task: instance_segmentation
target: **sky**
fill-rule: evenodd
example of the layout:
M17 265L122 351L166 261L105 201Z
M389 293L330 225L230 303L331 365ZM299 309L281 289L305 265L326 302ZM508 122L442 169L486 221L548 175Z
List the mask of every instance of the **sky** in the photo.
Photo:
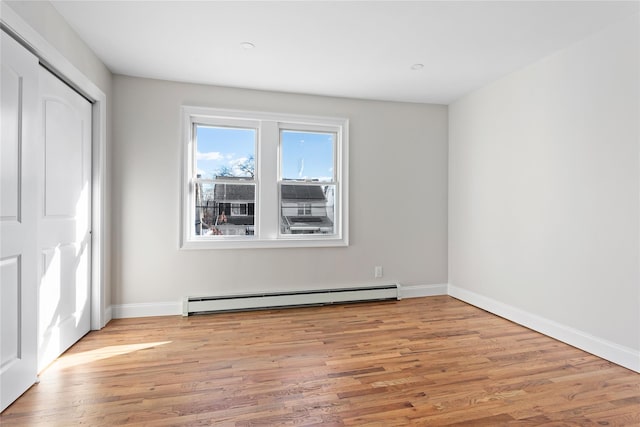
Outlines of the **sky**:
M248 174L238 169L238 165L242 164L252 155L255 159L256 149L256 130L248 129L202 126L197 126L197 146L196 163L197 173L206 179L212 179L225 168L235 176L248 176ZM305 132L282 130L281 135L282 179L317 179L321 181L331 181L333 176L333 160L335 140L335 134L331 133Z
M329 133L318 133L291 131L281 131L282 179L317 179L321 181L328 181L332 180L333 172L333 151L335 134Z
M234 176L248 176L248 174L244 173L238 169L238 166L244 162L252 155L255 159L256 131L252 129L228 128L219 127L197 126L196 129L197 151L196 156L196 166L197 172L202 178L211 179L218 175L223 168L227 168L232 172Z

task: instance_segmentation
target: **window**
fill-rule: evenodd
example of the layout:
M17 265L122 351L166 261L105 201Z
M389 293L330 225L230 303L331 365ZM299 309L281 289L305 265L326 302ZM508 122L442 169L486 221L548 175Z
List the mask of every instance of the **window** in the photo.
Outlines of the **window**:
M209 248L332 246L344 246L348 244L347 225L348 216L347 153L348 120L344 119L224 110L184 106L183 110L184 138L181 142L183 161L181 196L182 201L180 245L184 249Z
M335 153L337 134L333 132L318 132L287 129L281 129L280 134L281 174L279 183L280 187L280 226L282 234L333 234L335 230L335 205L334 201L335 187Z
M232 215L242 216L246 216L247 214L247 208L248 204L246 203L235 203L231 204L231 211Z
M195 186L194 199L195 217L194 236L251 235L254 227L254 217L247 215L250 206L255 207L255 154L257 129L251 128L216 126L195 123L193 127L193 140L195 165L193 182Z
M299 204L298 205L298 215L302 216L311 215L312 213L311 203L301 203Z

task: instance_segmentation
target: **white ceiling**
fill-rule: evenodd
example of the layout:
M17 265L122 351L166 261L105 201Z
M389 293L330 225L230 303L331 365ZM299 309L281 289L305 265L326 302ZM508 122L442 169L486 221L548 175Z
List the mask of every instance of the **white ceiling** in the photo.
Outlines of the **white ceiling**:
M114 73L134 76L236 87L370 99L447 104L471 91L585 38L620 19L638 13L640 2L588 1L495 2L477 1L280 1L54 1L53 5L110 69ZM241 42L255 43L255 49L242 49ZM422 70L411 70L414 63L425 64Z

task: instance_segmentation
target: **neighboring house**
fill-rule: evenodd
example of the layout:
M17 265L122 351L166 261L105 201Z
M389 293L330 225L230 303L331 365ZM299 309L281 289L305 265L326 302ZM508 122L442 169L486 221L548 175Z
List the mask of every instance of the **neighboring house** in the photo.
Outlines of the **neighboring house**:
M217 183L214 187L212 204L214 209L211 209L213 225L223 234L238 234L253 235L255 220L254 214L255 210L255 185L245 184L239 184Z
M213 189L209 191L203 190L201 185L197 186L196 227L196 234L209 235L250 235L254 234L255 192L255 184L238 184L225 182L213 184ZM334 232L332 216L333 212L332 207L328 205L328 198L333 200L332 187L320 185L298 184L282 184L281 189L282 195L281 216L281 233L286 234L329 234Z
M328 214L328 210L333 210L328 206L327 199L328 194L334 187L318 185L284 184L281 187L282 211L281 232L285 234L314 234L318 233L327 234L334 233L333 222Z
M226 183L204 184L197 184L196 189L196 234L207 235L250 235L254 234L255 186L251 184L239 184L224 182ZM224 177L227 181L234 178Z

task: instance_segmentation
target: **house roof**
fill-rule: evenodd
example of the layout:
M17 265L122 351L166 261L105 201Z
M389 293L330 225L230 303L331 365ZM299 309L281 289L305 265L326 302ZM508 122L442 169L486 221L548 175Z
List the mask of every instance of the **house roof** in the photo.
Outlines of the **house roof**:
M255 201L255 185L240 184L216 183L214 187L214 200L221 202L251 202Z
M326 200L323 189L321 185L308 185L286 184L287 185L282 185L281 190L282 199L288 201L324 201Z
M246 184L216 183L214 187L214 199L218 202L251 202L255 201L255 185ZM322 185L285 184L281 186L282 200L290 202L326 201Z

